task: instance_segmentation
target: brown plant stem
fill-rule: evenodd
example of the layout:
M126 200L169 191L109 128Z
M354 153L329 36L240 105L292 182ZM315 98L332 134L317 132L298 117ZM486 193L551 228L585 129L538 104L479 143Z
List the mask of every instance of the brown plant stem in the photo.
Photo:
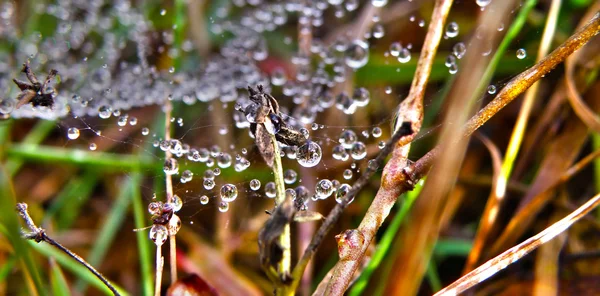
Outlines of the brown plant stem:
M354 184L344 199L334 207L328 215L323 223L313 237L309 245L300 259L292 271L292 276L293 280L290 290L294 291L297 287L307 264L315 253L323 240L333 226L340 218L343 211L349 205L348 201L353 199L360 190L367 184L369 180L377 170L383 163L385 159L392 151L397 141L412 132L409 130L400 129L386 144L384 147L373 161L372 165L368 166Z
M50 237L46 234L44 229L37 227L30 216L27 209L28 205L25 203L18 203L16 206L17 211L23 219L28 228L31 232L22 234L24 238L36 241L38 243L43 241L55 247L77 261L91 272L106 285L109 290L115 295L120 295L114 286L99 272L82 258Z
M177 281L177 268L176 261L177 256L176 251L176 241L175 234L169 234L169 242L170 252L169 256L171 281L172 284ZM164 103L165 119L165 141L170 142L171 138L171 124L172 102L168 99ZM169 174L165 174L166 190L166 202L170 204L173 200L173 189L172 176ZM165 152L165 156L167 160L173 156L168 148Z

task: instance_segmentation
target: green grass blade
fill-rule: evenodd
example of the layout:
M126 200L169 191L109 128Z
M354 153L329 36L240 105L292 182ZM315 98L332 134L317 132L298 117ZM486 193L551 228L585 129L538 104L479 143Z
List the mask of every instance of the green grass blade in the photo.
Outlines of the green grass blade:
M26 136L21 143L26 144L34 144L36 145L42 142L50 132L55 126L55 122L46 120L40 120L34 127ZM9 159L6 163L6 169L10 176L14 176L25 162L21 159Z
M88 256L87 261L90 265L97 267L101 264L104 259L106 254L114 240L117 234L120 230L126 217L131 199L132 187L135 186L132 179L124 181L118 196L116 200L111 207L111 210L105 220L94 244ZM77 284L76 290L83 292L85 291L86 286L85 282L81 281Z
M69 285L59 265L57 264L55 259L50 258L50 281L53 295L71 295Z
M153 295L153 281L154 281L152 261L151 246L150 240L148 237L148 233L144 231L138 231L136 234L138 253L140 263L141 275L141 282L143 293L143 295ZM137 229L147 226L147 221L144 213L146 212L144 207L140 188L141 176L138 172L131 176L134 180L131 195L133 206L134 224Z
M429 263L428 269L427 269L426 273L426 277L433 291L434 292L438 291L442 289L442 285L437 268L437 264L435 259L432 258Z
M77 277L87 282L107 295L112 295L112 292L100 280L85 267L75 260L49 244L43 243L37 243L33 241L28 241L28 245L41 254L49 258L52 257L64 268L72 272ZM129 294L122 288L111 282L120 294L124 296Z
M30 278L33 282L33 287L38 291L30 291L30 294L35 295L36 293L40 295L46 295L47 293L43 283L37 266L32 256L27 244L20 234L20 229L19 218L15 210L16 200L12 184L9 176L3 166L0 166L0 224L4 227L3 231L4 235L11 244L15 253L24 264L20 265L24 268L25 278Z
M437 258L443 258L447 256L459 256L466 257L470 253L472 246L472 242L467 240L453 239L439 239L436 244L433 253Z
M419 194L422 188L423 180L421 180L417 185L413 191L407 193L405 200L402 204L398 212L386 230L378 245L377 249L373 255L372 258L367 266L363 271L351 289L348 295L353 296L361 295L365 289L373 273L380 265L391 247L395 236L405 218Z
M78 216L81 208L88 199L97 183L99 177L97 171L86 171L82 177L77 177L69 182L61 191L55 199L47 211L42 224L46 224L50 219L55 218L58 229L67 229L75 220Z

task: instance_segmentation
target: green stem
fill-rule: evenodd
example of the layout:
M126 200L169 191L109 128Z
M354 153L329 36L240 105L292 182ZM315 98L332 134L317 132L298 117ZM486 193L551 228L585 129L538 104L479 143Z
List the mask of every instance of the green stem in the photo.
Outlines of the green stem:
M275 198L276 207L280 205L286 200L285 185L283 178L283 171L280 151L278 143L274 135L270 134L271 139L274 147L274 164L272 168L274 175L274 180L276 187L277 196ZM279 240L280 245L283 249L283 255L282 259L278 264L278 273L281 275L286 275L290 274L291 266L291 235L290 226L288 223L284 228ZM289 294L284 287L280 287L277 293L278 295Z

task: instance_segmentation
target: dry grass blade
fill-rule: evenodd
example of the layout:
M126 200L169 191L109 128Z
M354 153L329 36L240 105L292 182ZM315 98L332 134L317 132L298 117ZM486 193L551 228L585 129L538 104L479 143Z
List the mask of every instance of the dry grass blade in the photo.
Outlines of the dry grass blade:
M466 264L463 272L465 273L473 269L480 255L489 233L498 214L500 204L496 193L500 176L502 163L502 156L497 146L486 137L480 134L476 134L478 137L484 144L489 151L492 159L494 172L494 177L491 191L478 227L477 233L473 241L473 246L467 258Z
M542 245L537 252L535 262L535 280L533 288L533 295L539 296L550 295L558 295L559 261L560 252L563 248L567 237L566 233L562 233L548 243ZM552 216L552 222L558 220L558 213L555 212Z
M517 245L511 248L494 258L488 261L476 269L470 272L442 290L435 294L436 296L447 295L457 295L482 282L504 268L520 259L541 245L549 241L566 230L572 225L600 204L600 194L593 197L579 208L567 216L536 235Z

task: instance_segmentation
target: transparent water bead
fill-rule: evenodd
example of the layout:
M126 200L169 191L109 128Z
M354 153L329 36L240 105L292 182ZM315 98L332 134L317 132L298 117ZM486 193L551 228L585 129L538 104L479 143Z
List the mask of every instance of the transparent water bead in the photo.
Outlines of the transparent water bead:
M343 178L347 180L348 180L352 178L353 174L352 170L349 169L345 169L343 173Z
M74 127L70 127L67 132L67 136L70 140L74 140L78 138L80 135L80 130Z
M370 99L370 95L369 91L365 88L364 87L360 87L355 89L352 99L353 99L355 105L359 107L363 107L367 105L369 103Z
M261 186L261 182L257 179L254 179L250 181L249 184L251 190L255 191L259 190Z
M158 224L154 224L150 229L149 234L149 238L158 246L162 246L167 239L168 235L168 230L166 226Z
M170 235L176 235L179 230L180 230L181 226L182 223L180 218L175 214L173 214L169 221L167 225L168 233Z
M98 116L103 119L107 119L111 117L112 113L112 109L108 106L100 106L98 110Z
M316 143L312 141L307 141L306 143L298 148L296 156L298 163L304 167L313 167L317 165L320 161L322 157L322 151L320 146Z
M172 208L174 212L178 212L182 208L183 204L182 198L177 195L175 195L172 197L172 201L170 207L172 207Z
M399 57L398 56L402 48L401 44L398 42L392 42L390 46L390 54L395 57Z
M210 190L214 188L215 184L214 180L212 179L204 179L203 183L203 187L207 190Z
M487 92L490 94L495 94L497 90L496 88L497 87L493 85L489 85L487 89Z
M351 189L351 186L345 183L340 185L336 192L335 198L336 202L341 203L346 197ZM354 198L352 198L352 199L348 201L348 204L352 202Z
M162 202L152 202L148 204L148 212L153 216L155 216L161 214L163 206Z
M447 37L451 38L456 37L459 33L459 25L455 22L451 22L447 25L445 33Z
M465 55L466 51L466 47L464 43L462 42L456 43L453 47L452 51L456 58L460 59Z
M373 137L378 138L382 135L382 129L378 127L375 127L373 128L371 133Z
M292 184L296 182L297 178L297 174L294 170L290 169L289 169L284 172L284 183L287 184Z
M167 175L174 175L178 173L178 169L179 169L178 165L178 161L174 158L169 158L165 161L164 165L163 170Z
M405 47L400 50L398 57L398 61L401 63L406 63L410 61L411 59L411 53L409 49Z
M227 203L233 202L237 197L238 195L238 190L236 186L232 184L224 184L220 189L220 196L222 200L223 201Z
M476 0L476 4L482 8L486 7L487 6L491 3L492 0Z
M342 132L339 137L339 143L346 149L351 149L354 143L356 143L358 139L358 137L354 131L350 129L342 131Z
M369 56L369 47L368 43L360 39L356 39L349 45L345 52L345 61L347 66L351 68L356 69L363 67L368 62Z
M269 198L274 198L276 195L276 186L274 182L267 182L265 186L265 195Z
M527 55L526 50L521 48L516 51L516 55L518 59L522 59L526 58Z
M330 180L326 179L321 179L323 180L319 180L315 186L315 193L317 197L321 199L325 199L329 197L333 193L335 189L333 184Z
M202 195L200 198L200 202L203 206L204 205L208 204L209 200L209 197L205 195Z
M181 175L181 180L180 178L181 183L186 183L192 180L193 176L193 173L189 170L185 170Z
M388 0L372 0L371 3L374 7L381 7L385 6L388 2Z
M218 210L221 212L227 212L229 208L229 204L227 202L223 201L221 201L218 206Z
M367 154L367 149L366 145L362 142L356 142L356 143L352 145L351 151L350 155L351 153L352 158L356 160L360 160L364 158Z
M90 143L89 146L89 150L94 151L97 149L97 144L93 143Z

